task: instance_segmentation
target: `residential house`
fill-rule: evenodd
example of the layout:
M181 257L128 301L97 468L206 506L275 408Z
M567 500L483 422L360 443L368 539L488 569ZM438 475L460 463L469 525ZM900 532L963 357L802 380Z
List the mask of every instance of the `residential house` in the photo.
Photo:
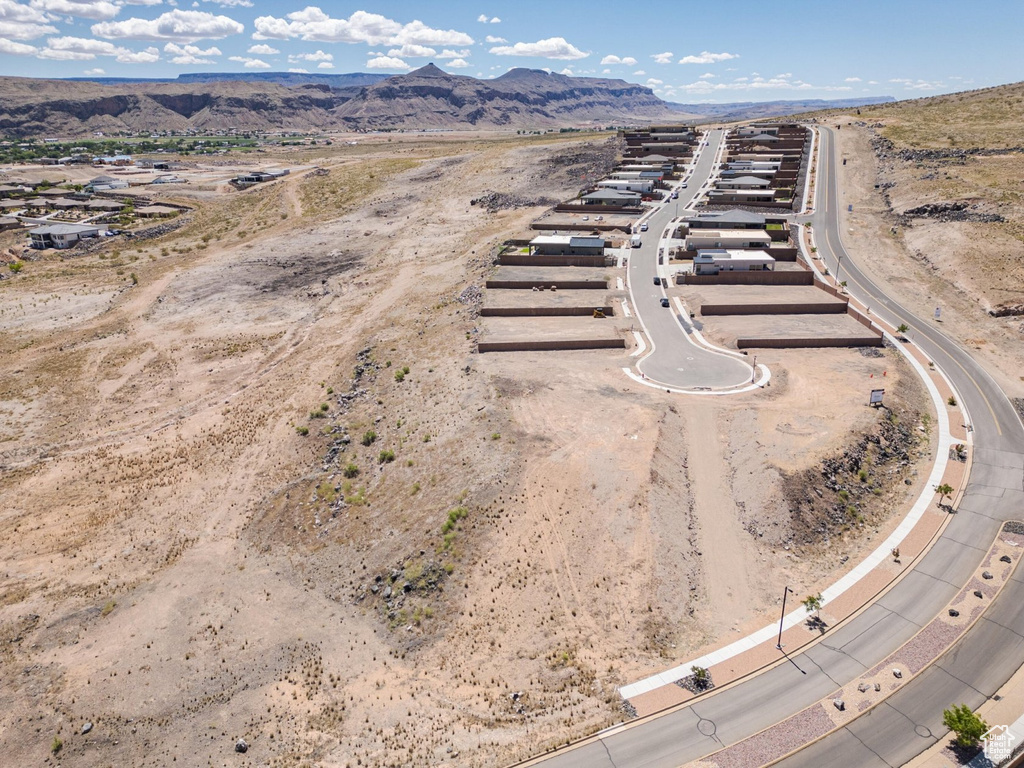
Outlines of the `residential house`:
M690 230L701 229L726 230L743 230L747 229L764 230L766 225L766 219L764 215L741 210L726 210L728 211L700 213L687 221Z
M755 176L746 175L733 178L723 178L718 180L715 185L717 189L742 189L746 190L753 189L768 189L771 184L771 180Z
M117 166L121 167L125 166L132 165L133 161L131 155L117 154L118 155L106 156L101 156L93 157L93 165L102 165Z
M101 200L91 200L85 206L88 211L97 213L106 212L115 212L119 211L124 207L123 203L116 201L99 199Z
M93 179L86 185L86 189L92 192L109 191L123 189L127 189L129 186L127 180L108 176L98 176Z
M98 236L101 227L76 224L52 224L29 230L32 242L32 247L39 249L53 248L62 249L73 247L79 240Z
M694 258L694 273L698 275L713 275L728 271L773 271L775 260L764 251L750 251L723 249L701 249Z
M531 255L604 255L605 239L600 236L554 235L542 235L531 240L529 245Z
M598 206L639 207L641 200L641 194L634 192L612 189L602 188L584 195L580 198L584 206Z
M634 192L645 194L651 194L655 183L651 180L634 179L636 180L622 179L610 179L597 182L596 186L600 188Z
M698 251L705 248L718 249L728 249L769 248L771 243L771 238L765 230L753 230L749 229L727 230L697 229L689 231L685 239L685 251Z

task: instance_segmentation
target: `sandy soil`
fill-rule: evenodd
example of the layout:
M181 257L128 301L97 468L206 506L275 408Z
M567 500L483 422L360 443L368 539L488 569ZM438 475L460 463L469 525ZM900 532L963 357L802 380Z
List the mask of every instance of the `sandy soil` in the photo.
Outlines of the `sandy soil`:
M875 537L916 488L895 477L883 509L813 547L798 547L783 479L814 468L876 427L881 414L864 406L866 391L883 370L918 410L924 407L897 361L845 350L779 351L759 357L775 372L771 388L733 399L684 400L639 387L622 375L623 351L475 355L476 309L459 297L490 274L492 253L505 237L524 230L538 209L484 213L468 201L488 190L555 197L574 193L574 167L547 163L573 143L459 138L357 147L316 159L330 174L295 174L280 184L210 198L188 228L165 237L75 258L45 257L0 284L0 464L0 743L11 764L135 765L493 765L540 750L621 718L615 687L766 622L784 582L811 593ZM244 757L232 751L239 736L251 744Z

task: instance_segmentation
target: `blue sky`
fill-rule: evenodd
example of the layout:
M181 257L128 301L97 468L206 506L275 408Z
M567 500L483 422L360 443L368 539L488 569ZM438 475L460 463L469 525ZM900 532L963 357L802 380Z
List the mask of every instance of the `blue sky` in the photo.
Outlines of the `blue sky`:
M1024 80L1021 33L1024 28L1024 3L1017 0L972 5L942 0L934 2L752 2L737 0L630 3L520 0L516 2L320 2L252 0L0 0L0 74L36 77L112 76L173 77L183 72L300 71L328 73L369 72L399 74L431 62L452 73L488 78L520 66L578 75L620 78L652 87L660 97L677 102L722 102L888 95L910 98Z

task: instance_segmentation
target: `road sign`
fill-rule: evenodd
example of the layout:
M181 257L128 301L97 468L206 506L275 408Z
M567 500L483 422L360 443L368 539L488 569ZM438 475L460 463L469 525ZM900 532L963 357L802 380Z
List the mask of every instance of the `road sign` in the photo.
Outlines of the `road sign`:
M936 307L934 311L934 317L937 321L941 318L941 309L940 307Z
M869 404L873 406L881 405L883 403L884 389L871 389Z

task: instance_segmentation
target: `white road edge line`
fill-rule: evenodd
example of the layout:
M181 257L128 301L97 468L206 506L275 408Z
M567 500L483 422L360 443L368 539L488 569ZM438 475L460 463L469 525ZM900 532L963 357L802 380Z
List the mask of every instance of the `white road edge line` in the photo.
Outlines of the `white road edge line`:
M642 354L646 348L646 344L641 333L637 331L631 331L637 343L637 349L629 356L634 357Z
M758 380L738 389L722 390L692 390L679 388L642 377L627 367L622 368L623 372L636 383L668 393L702 396L724 396L744 393L763 388L771 380L771 373L766 366L760 364L756 366L762 375Z

